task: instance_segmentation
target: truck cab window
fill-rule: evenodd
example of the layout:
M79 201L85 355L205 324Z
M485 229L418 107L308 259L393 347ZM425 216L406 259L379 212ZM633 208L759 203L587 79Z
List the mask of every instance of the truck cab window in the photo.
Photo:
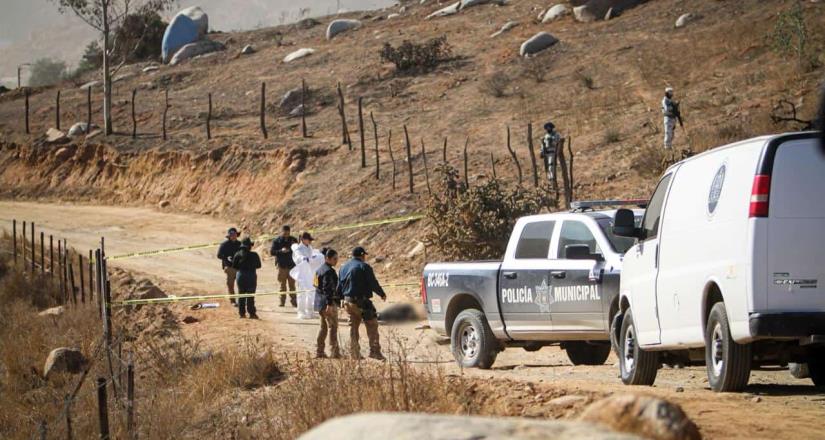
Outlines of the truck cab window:
M587 245L591 254L603 254L593 234L587 225L581 222L568 220L563 223L560 235L558 249L558 258L565 258L564 253L567 245Z
M657 237L664 202L671 178L673 174L668 174L660 181L647 207L645 215L642 224L643 236L643 240L648 240Z
M548 258L549 247L554 228L555 221L540 221L527 224L523 229L520 235L515 255L515 259L544 259Z

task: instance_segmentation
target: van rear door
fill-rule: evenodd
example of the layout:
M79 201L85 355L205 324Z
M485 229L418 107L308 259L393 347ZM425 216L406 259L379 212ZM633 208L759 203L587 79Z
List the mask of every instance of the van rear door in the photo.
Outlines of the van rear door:
M770 191L768 199L767 266L767 306L770 311L825 311L825 192L825 151L821 148L817 136L795 136L781 143L777 148L770 177Z

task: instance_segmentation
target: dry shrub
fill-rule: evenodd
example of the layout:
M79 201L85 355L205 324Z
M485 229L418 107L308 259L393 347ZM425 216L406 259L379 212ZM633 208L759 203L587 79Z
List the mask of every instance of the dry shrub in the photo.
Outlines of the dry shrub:
M523 58L521 62L522 64L522 75L532 79L537 83L541 83L545 81L547 75L553 65L554 59L548 55L540 55L538 56Z
M606 130L604 134L603 141L606 144L610 144L619 142L621 140L621 136L619 130L614 127L611 127Z
M447 60L452 54L452 50L445 36L434 38L423 43L418 44L405 40L397 48L386 42L380 53L380 58L382 62L390 62L394 64L397 72L410 73L426 72L431 70L443 61Z
M484 93L497 98L506 96L508 90L512 82L512 78L506 72L498 71L484 78L480 85L480 90Z
M529 189L518 185L509 185L498 179L491 179L467 188L457 181L458 172L449 165L441 165L435 170L442 175L439 186L427 200L426 213L430 228L424 241L446 257L463 260L500 258L503 254L512 228L518 218L522 216L539 213L542 209L556 206L557 202L548 188Z

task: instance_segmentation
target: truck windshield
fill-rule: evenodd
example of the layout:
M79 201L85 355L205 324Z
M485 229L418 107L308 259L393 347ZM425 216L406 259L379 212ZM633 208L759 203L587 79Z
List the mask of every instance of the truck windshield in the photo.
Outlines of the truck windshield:
M596 220L599 226L607 238L613 248L614 251L620 254L624 254L627 250L635 244L635 239L633 238L615 236L612 231L613 223L613 218L600 218ZM641 223L641 217L636 215L635 221L637 228Z

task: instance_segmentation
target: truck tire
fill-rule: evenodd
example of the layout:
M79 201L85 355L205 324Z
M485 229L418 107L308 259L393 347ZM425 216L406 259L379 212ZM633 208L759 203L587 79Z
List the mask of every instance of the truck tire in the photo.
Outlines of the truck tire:
M468 309L459 313L454 322L451 333L451 342L453 355L460 366L467 368L473 368L488 369L492 367L499 350L499 346L483 313L476 309Z
M713 306L709 315L705 335L706 344L705 353L708 380L712 390L718 392L734 392L741 391L747 386L750 374L752 359L750 344L738 344L732 339L729 329L728 320L724 303L720 302Z
M825 388L825 349L820 349L815 351L813 355L809 357L809 360L807 364L809 375L816 388Z
M636 333L634 321L630 309L625 312L622 322L619 345L620 351L619 356L620 374L622 382L627 385L653 385L658 371L659 363L658 354L654 352L643 351L636 342Z
M798 379L802 379L809 378L810 375L807 363L789 363L789 371L792 377Z
M570 361L575 365L603 365L609 356L611 349L611 345L607 343L590 343L582 341L576 341L574 342L567 342L564 344L567 355Z

